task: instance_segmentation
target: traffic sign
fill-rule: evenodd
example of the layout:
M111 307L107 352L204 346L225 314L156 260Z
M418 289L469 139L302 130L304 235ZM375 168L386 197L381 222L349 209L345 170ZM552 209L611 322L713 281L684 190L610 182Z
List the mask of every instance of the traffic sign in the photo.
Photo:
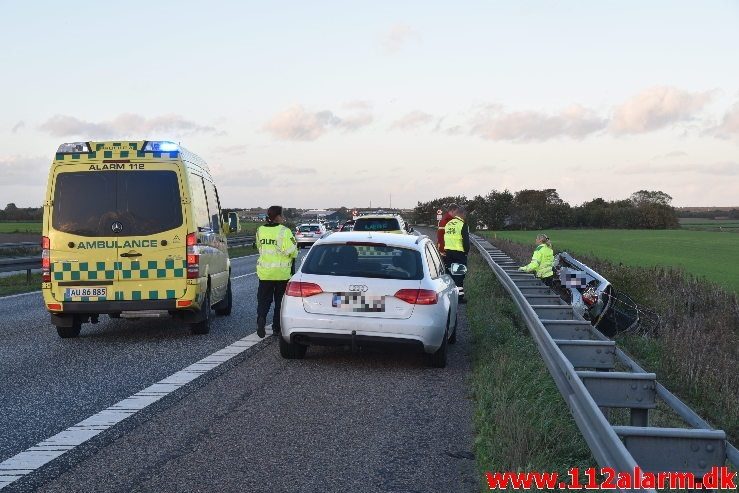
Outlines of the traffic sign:
M436 215L436 217L437 221L441 221L442 217L442 215L443 211L440 209L438 209Z

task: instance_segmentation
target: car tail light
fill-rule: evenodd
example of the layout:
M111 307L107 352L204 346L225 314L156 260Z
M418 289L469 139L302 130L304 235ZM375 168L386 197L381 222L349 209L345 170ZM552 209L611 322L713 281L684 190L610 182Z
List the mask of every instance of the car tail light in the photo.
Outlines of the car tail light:
M402 289L393 295L397 298L410 304L423 305L430 305L438 303L438 295L435 291L426 289Z
M178 308L191 306L192 302L191 300L178 300L177 302L177 306Z
M42 250L41 254L42 276L42 282L51 282L50 267L50 240L48 237L42 236L41 246Z
M57 303L48 303L47 306L49 310L58 311L59 311L62 309L61 304Z
M288 296L306 298L304 297L309 297L323 293L322 287L314 283L290 281L287 285L285 294Z
M195 279L199 277L199 250L197 244L197 237L196 233L189 233L186 238L186 246L187 279Z

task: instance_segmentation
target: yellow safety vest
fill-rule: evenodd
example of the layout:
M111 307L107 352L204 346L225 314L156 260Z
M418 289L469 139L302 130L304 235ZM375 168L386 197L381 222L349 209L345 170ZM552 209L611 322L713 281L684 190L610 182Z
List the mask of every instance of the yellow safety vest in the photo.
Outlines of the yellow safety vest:
M297 257L297 243L290 229L282 225L275 226L260 226L257 231L256 236L256 242L259 253L259 257L257 261L257 275L260 280L288 280L291 276L291 268L293 259Z
M553 251L547 244L539 244L536 248L533 254L531 262L523 268L527 272L533 272L537 278L546 278L550 277L554 274L553 269L553 264L554 260Z
M448 250L464 252L462 230L465 222L460 218L455 216L455 217L446 223L444 237L444 249Z

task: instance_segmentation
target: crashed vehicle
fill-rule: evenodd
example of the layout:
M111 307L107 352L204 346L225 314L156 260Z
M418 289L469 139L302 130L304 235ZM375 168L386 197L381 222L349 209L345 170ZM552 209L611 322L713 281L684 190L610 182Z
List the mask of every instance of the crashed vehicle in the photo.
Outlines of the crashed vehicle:
M555 257L554 269L560 283L558 290L560 295L573 306L574 311L590 322L604 334L610 337L614 336L617 332L634 329L640 324L642 311L625 293L617 292L610 282L595 271L566 252L562 252Z

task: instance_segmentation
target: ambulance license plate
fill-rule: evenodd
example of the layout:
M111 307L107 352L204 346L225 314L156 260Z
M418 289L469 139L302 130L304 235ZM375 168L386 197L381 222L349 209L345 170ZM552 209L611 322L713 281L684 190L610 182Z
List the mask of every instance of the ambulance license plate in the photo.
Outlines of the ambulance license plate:
M80 297L107 297L107 287L71 287L65 289L65 298Z

